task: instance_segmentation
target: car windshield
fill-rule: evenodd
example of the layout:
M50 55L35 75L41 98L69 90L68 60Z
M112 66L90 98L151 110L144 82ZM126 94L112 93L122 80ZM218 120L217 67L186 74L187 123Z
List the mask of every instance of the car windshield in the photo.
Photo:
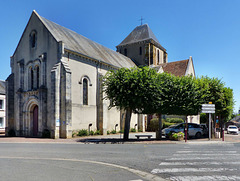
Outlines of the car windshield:
M176 124L172 125L167 128L172 128L176 126Z
M237 127L233 126L228 127L231 129L237 129Z

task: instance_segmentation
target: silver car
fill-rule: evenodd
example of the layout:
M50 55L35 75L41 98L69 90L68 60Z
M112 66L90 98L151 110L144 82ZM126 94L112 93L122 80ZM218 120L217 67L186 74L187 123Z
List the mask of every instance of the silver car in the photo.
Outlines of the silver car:
M203 135L203 131L201 127L200 126L200 125L193 123L188 123L188 136L190 137L194 137L199 138ZM173 125L171 126L162 130L162 135L165 135L166 138L168 138L170 132L175 133L181 132L186 133L184 132L185 124L186 123L179 123L181 124Z

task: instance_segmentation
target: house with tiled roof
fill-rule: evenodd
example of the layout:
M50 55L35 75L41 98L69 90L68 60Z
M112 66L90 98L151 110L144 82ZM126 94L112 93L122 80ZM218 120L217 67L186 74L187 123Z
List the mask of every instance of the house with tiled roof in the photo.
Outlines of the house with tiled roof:
M0 80L0 133L5 133L5 125L6 109L6 98L5 81Z

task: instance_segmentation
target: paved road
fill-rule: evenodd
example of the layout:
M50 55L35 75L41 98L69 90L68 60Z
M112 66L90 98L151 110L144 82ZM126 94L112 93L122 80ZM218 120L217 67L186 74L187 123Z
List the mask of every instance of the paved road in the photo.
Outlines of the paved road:
M69 144L63 143L0 143L0 166L1 164L0 174L2 180L85 180L137 180L157 180L161 178L169 180L187 181L194 180L240 180L240 144L236 143L214 143L210 144L200 142L196 142L184 144L89 144L73 143Z
M59 180L91 180L114 180L118 181L125 180L131 181L158 180L192 181L193 180L240 180L240 135L226 135L226 141L207 141L207 139L193 139L188 141L188 143L182 142L160 141L129 142L132 144L85 144L77 139L67 140L36 139L30 138L14 138L0 137L0 163L1 167L0 172L1 180ZM135 135L131 135L133 139ZM116 138L120 135L115 135Z

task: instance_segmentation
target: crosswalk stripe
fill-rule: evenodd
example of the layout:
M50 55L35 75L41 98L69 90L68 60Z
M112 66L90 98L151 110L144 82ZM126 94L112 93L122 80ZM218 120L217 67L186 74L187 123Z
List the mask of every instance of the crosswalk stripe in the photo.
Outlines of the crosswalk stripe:
M237 169L221 168L168 168L164 169L154 169L150 172L153 174L162 173L174 173L181 172L179 173L186 172L215 172L230 171L236 171Z
M240 165L240 162L162 162L158 165L162 166L161 165L167 166L168 164L169 166L176 165L182 165L180 166L189 165Z
M210 151L199 151L187 150L183 150L181 151L177 151L177 153L237 153L237 151L217 151L219 150L212 151L208 150Z
M213 175L209 176L178 176L170 177L169 179L172 181L219 181L219 180L223 181L236 180L240 180L240 177L238 176L222 176L216 175Z
M171 160L169 161L178 160L183 160L181 161L186 160L216 160L216 157L189 157L185 156L187 157L182 156L184 157L179 158L181 157L177 158L179 157L168 158L170 159L164 159L168 161ZM225 157L221 157L221 160L228 159L229 161L229 158Z
M236 154L230 153L231 154L228 153L224 154L226 153L218 154L220 153L214 154L208 154L194 153L187 153L188 156L196 156L194 155L201 156L240 156L240 154ZM183 154L173 154L173 156L183 156Z

